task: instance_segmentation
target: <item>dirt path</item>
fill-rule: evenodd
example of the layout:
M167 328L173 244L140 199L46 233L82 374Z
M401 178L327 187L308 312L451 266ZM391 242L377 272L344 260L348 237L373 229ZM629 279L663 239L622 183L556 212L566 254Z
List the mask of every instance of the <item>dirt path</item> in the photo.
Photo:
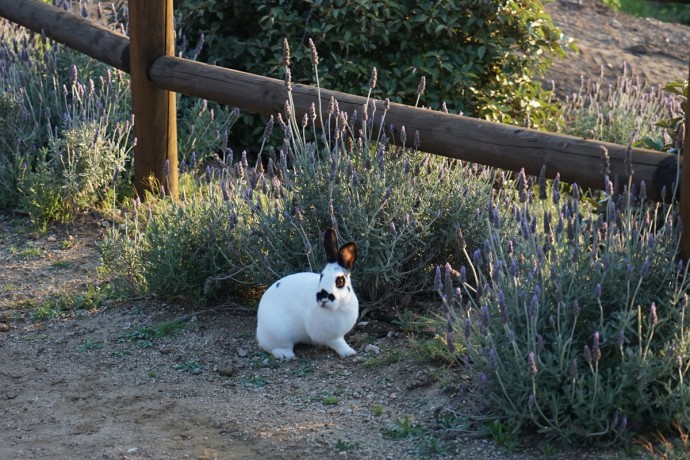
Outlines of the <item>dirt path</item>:
M288 363L275 362L259 349L254 340L255 316L235 313L226 308L207 310L199 306L168 305L151 298L91 308L98 260L95 245L103 229L89 217L71 228L57 227L37 239L30 235L27 221L6 216L0 217L0 331L0 352L4 358L0 371L0 459L66 458L116 458L139 459L205 458L289 459L358 458L384 459L417 458L424 449L424 435L385 433L407 418L412 428L416 424L433 427L439 410L461 403L465 391L446 368L416 363L406 341L391 324L373 323L358 327L348 340L361 352L357 357L341 360L328 350L310 347L297 348L298 359ZM462 452L472 451L475 459L482 451L491 456L499 448L485 440L462 443ZM443 442L444 452L460 449L458 442ZM362 352L369 343L379 348L380 354Z

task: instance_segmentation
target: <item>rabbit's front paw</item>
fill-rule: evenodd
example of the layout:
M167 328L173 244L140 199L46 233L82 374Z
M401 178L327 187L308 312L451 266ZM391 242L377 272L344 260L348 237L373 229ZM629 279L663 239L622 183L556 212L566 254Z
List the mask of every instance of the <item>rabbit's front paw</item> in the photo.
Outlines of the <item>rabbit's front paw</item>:
M271 352L277 359L287 360L291 360L295 358L295 355L292 349L284 348L278 348L271 350Z
M338 354L341 358L343 358L355 355L356 353L356 351L350 347L348 345L347 349L341 350L336 350Z
M345 341L344 338L340 338L328 343L329 347L336 351L341 358L349 357L356 354L356 351L349 346Z

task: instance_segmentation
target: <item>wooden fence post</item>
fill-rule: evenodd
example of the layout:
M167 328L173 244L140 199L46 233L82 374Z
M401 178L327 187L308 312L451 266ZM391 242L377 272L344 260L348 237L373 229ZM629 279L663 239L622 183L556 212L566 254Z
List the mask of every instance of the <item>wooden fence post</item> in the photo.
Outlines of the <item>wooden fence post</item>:
M681 181L679 205L680 207L680 216L682 224L681 246L682 257L686 263L690 257L690 161L685 163L685 159L690 158L690 107L686 101L685 108L685 136L683 142L683 150L681 174ZM688 84L690 85L690 60L689 63L689 77ZM690 94L690 86L688 91Z
M134 116L134 130L137 141L134 154L134 174L137 193L143 198L145 191L159 192L161 186L165 188L165 192L176 198L178 194L176 99L175 93L161 89L152 83L148 76L148 69L155 59L164 55L174 55L173 0L131 0L129 4L130 22L130 57L132 104Z

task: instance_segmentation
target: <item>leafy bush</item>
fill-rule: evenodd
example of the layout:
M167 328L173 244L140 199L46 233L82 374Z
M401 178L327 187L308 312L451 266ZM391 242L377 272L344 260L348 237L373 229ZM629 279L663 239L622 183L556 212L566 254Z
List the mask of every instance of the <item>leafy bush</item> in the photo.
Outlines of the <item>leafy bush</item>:
M293 50L293 76L307 76L301 82L308 83L311 72L307 39L312 39L327 58L321 65L321 85L326 88L357 94L366 91L366 80L361 78L373 67L378 67L378 86L372 96L412 104L421 77L426 77L425 105L438 109L444 100L451 111L508 123L523 123L529 118L535 127L550 122L555 110L538 80L550 63L548 56L564 55L562 36L537 0L493 1L468 0L407 2L389 1L284 1L183 0L176 2L176 11L182 34L195 43L204 43L201 59L231 68L267 76L279 76L283 38L300 45ZM242 139L244 146L256 141L257 136Z
M508 189L490 200L484 218L491 237L471 255L472 262L459 272L459 291L454 291L453 270L447 266L443 283L439 269L436 283L451 316L450 339L462 340L471 372L491 411L513 428L530 427L568 443L629 440L631 434L689 426L690 391L687 386L690 339L688 332L688 265L675 261L679 246L679 224L676 206L645 202L643 189L637 198L626 192L618 196L608 196L604 213L593 214L574 185L572 197L561 198L558 185L539 187L540 201L533 198L523 175L519 176L519 202Z
M245 152L237 162L229 154L223 163L207 166L203 175L197 176L197 165L182 164L182 202L160 201L152 205L152 212L139 228L137 219L128 226L135 229L132 237L116 233L106 240L103 251L106 264L133 274L140 287L164 294L202 295L211 293L221 280L232 280L234 290L243 285L267 285L280 277L297 271L320 270L325 261L318 241L325 227L335 226L341 240L355 240L359 246L357 267L353 274L357 291L364 302L382 305L430 289L427 273L436 261L458 256L458 247L451 237L457 224L465 227L468 240L481 241L475 217L477 206L491 187L494 172L419 152L415 147L391 147L384 135L369 129L375 115L385 118L386 112L375 114L372 104L360 117L370 121L356 134L347 117L332 100L329 110L312 108L311 116L299 121L289 116L277 118L284 134L284 142L278 152L271 148L261 152L255 165L250 166ZM323 113L333 130L320 135L315 128L316 113ZM264 140L268 139L274 123L272 118L265 130Z
M622 73L613 84L606 84L603 67L598 80L591 80L583 78L579 91L567 97L563 107L564 127L567 134L620 144L627 144L631 142L631 136L635 135L638 145L659 150L667 150L664 146L668 144L669 138L666 128L671 128L670 135L675 135L675 126L683 112L681 106L682 99L675 89L678 84L670 84L663 90L657 86L649 87L638 78L628 75L627 67L624 63Z

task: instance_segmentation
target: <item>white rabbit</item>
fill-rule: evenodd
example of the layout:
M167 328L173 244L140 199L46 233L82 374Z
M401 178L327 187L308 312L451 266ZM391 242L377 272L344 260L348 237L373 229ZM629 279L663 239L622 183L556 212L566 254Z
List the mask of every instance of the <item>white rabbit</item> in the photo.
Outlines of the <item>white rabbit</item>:
M334 229L328 229L324 236L324 245L328 262L321 273L297 273L282 278L269 287L260 300L257 316L258 320L256 337L261 348L273 354L276 358L289 360L295 357L293 346L298 343L325 345L336 351L341 358L357 354L345 341L344 336L354 326L359 314L359 303L351 284L350 273L358 254L355 242L349 242L338 249L336 235Z

